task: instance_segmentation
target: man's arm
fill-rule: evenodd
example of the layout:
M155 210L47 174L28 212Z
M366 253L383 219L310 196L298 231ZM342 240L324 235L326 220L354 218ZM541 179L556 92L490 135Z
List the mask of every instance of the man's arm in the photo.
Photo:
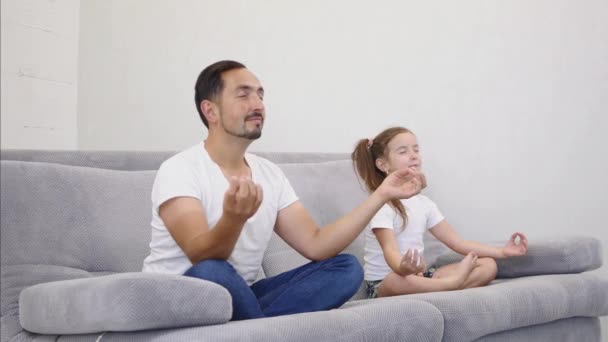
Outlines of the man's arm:
M238 179L233 177L229 181L229 187L224 197L223 214L213 228L209 229L206 215L199 200L191 197L177 197L164 202L159 209L159 214L172 237L190 260L194 264L206 259L226 259L230 257L242 229L247 219L255 214L261 203L263 195L261 187L244 178Z
M297 201L279 212L275 227L275 232L292 247L306 258L316 261L324 260L336 255L350 244L358 235L385 202L377 194L371 196L355 209L345 216L321 229L314 222L301 202Z
M349 245L361 232L381 207L388 201L394 198L408 198L419 193L424 184L421 175L414 171L405 169L391 173L377 190L372 193L365 201L348 214L321 229L316 225L303 205L298 201L281 210L278 214L275 226L275 232L292 247L306 258L317 261L326 259L335 256Z

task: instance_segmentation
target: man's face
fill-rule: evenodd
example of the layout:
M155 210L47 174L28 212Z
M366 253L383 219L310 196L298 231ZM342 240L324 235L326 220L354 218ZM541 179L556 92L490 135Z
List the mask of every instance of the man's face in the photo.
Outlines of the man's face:
M224 83L224 87L219 97L218 103L219 113L219 121L220 125L226 133L238 137L254 140L260 137L262 132L265 116L265 109L263 101L264 91L258 79L248 70L244 68L240 69L234 69L223 73L222 78Z

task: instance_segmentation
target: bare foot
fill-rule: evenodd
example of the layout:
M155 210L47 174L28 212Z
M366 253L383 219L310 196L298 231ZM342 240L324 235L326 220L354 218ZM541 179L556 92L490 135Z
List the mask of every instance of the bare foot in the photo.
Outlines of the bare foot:
M454 265L456 266L453 273L448 276L443 278L451 283L451 286L455 289L460 289L476 265L478 256L475 252L470 252L458 263Z
M478 257L479 256L475 253L473 252L469 252L457 265L458 273L462 273L462 275L466 278L472 271L475 268Z

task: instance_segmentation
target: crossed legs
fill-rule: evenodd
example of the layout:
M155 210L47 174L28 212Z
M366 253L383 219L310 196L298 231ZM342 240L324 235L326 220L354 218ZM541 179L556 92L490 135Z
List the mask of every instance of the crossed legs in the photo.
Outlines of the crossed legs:
M447 265L440 268L434 273L432 278L428 278L418 275L412 275L402 276L392 272L382 281L378 288L378 297L383 297L408 294L454 290L484 286L495 279L497 270L496 262L491 258L478 258L473 253L469 253L463 260L457 263Z

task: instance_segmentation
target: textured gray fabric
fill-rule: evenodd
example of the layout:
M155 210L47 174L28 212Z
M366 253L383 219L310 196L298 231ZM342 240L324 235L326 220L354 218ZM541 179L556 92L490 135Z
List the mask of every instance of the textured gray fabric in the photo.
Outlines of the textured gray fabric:
M90 271L106 271L121 272L141 270L143 260L149 251L151 208L150 193L155 171L127 172L67 166L54 164L1 161L2 172L1 215L2 239L1 243L2 265L35 264L60 265Z
M158 170L162 162L177 153L177 151L94 151L48 150L20 150L8 149L6 150L0 150L0 160L6 160L53 163L66 165L129 171L140 170ZM346 159L350 158L347 153L311 153L307 152L299 153L273 152L250 152L268 159L276 163L307 163Z
M601 243L598 239L591 237L571 236L573 237L561 237L539 240L530 242L528 251L525 256L501 259L497 259L498 272L497 278L509 278L536 275L564 273L579 273L585 271L593 270L601 267L603 255ZM464 256L450 252L439 257L437 260L437 265L443 265L459 261Z
M53 163L65 165L107 169L131 171L138 170L157 170L162 162L176 153L176 151L161 151L149 152L143 151L139 152L133 151L82 151L60 150L15 150L9 149L0 151L0 160L6 160L36 162Z
M150 191L155 171L136 172L114 171L40 163L1 161L0 224L1 229L0 250L2 294L1 292L2 341L17 334L15 320L18 320L18 295L23 288L44 282L89 277L89 272L116 272L137 271L141 269L143 259L149 251L148 245L150 237Z
M81 334L108 331L131 331L172 327L201 326L228 322L232 314L231 297L226 289L214 283L198 279L175 275L139 273L123 273L92 278L51 282L28 287L22 291L19 299L20 319L21 326L28 331L43 334Z
M530 326L506 331L485 336L479 339L474 342L528 342L532 341L537 342L601 342L601 326L598 318L594 317L573 317L543 324Z
M412 299L426 301L432 304L442 312L444 319L444 341L470 341L489 334L531 325L547 323L555 320L578 316L594 317L608 314L608 279L589 274L563 274L553 275L533 276L513 279L484 287L457 291L420 294L372 299L381 303L398 301L402 299ZM371 300L346 302L345 307L365 305Z
M95 277L120 272L138 271L147 252L150 235L150 191L156 168L174 152L131 152L33 151L29 154L18 150L12 155L0 150L1 159L18 158L88 166L89 168L30 162L2 161L0 226L1 292L0 342L12 341L52 340L52 335L37 335L23 331L19 322L19 295L23 288L53 281ZM106 333L101 340L232 340L317 340L344 341L439 340L452 341L469 340L488 335L540 338L550 333L544 327L559 319L576 330L590 325L589 321L572 321L567 317L608 315L607 280L587 274L570 274L498 280L486 288L398 297L368 301L351 301L339 310L192 328L146 331L135 333ZM263 156L280 163L302 201L318 224L322 225L333 221L358 205L367 195L356 179L350 161L319 162L328 158L347 159L347 156L329 156L322 154L269 153ZM602 262L595 239L578 238L532 243L529 260L511 260L499 270L503 277L513 277L523 272L575 272L596 267ZM275 236L265 255L263 269L271 276L308 262ZM428 261L446 248L426 236L425 255ZM362 260L363 240L361 235L346 251ZM63 336L58 339L96 341L100 334ZM133 172L96 169L91 167L126 169L154 169ZM571 250L572 241L583 241Z
M56 342L59 337L60 336L50 335L43 335L35 334L23 331L11 339L10 342Z
M7 341L19 334L22 330L19 320L19 304L18 300L21 290L30 286L47 282L69 279L86 278L91 275L87 272L82 270L60 266L35 264L15 265L8 265L2 264L0 281L1 289L1 314L0 341ZM2 238L3 244L0 250L3 252L2 260L4 263L4 254L5 250L4 243L4 239L5 228L2 224Z
M443 326L441 313L429 303L410 300L382 305L370 305L363 307L300 314L227 323L223 325L192 328L160 330L131 333L105 333L100 342L123 341L166 341L177 342L181 341L216 342L228 341L275 342L303 341L328 342L389 341L440 341L443 333ZM66 336L59 338L60 342L95 341L92 336Z

